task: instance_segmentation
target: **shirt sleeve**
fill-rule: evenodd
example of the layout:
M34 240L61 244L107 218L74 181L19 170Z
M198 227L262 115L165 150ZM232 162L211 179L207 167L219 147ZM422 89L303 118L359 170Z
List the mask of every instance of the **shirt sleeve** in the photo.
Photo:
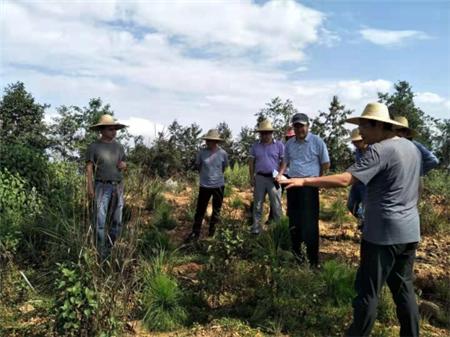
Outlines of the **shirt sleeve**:
M198 150L195 161L195 164L199 169L201 165L201 149L199 152Z
M87 149L86 152L85 156L85 160L86 162L90 162L95 163L95 157L94 144L90 144Z
M287 164L289 164L290 160L289 152L290 140L287 142L286 143L284 147L284 151L283 162Z
M421 152L422 160L422 170L421 174L422 176L427 174L431 169L433 169L439 165L439 161L437 157L423 145L417 141L413 141L413 142L419 150Z
M376 146L372 146L365 152L360 161L355 163L346 170L351 174L360 181L365 185L366 185L381 171L382 165L380 153L380 149Z
M223 165L222 167L224 171L225 169L229 164L229 161L227 152L223 151L223 160L222 164Z
M320 162L321 164L330 163L330 160L328 151L327 147L325 143L321 138L320 141Z
M125 150L123 146L122 145L118 145L120 146L120 161L126 161L127 158L126 157Z
M283 160L283 159L285 155L285 147L283 143L282 142L278 142L279 149L279 153L280 161Z
M249 157L254 158L256 157L256 152L255 147L256 143L252 144L252 146L250 150Z

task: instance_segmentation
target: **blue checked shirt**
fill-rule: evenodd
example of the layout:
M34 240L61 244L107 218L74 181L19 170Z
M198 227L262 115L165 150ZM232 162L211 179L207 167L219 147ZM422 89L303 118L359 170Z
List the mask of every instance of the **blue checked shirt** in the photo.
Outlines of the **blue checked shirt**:
M330 162L328 151L325 142L319 137L309 132L304 140L297 140L296 137L289 139L285 145L285 152L284 161L287 165L289 169L289 177L316 177L320 175L321 165Z

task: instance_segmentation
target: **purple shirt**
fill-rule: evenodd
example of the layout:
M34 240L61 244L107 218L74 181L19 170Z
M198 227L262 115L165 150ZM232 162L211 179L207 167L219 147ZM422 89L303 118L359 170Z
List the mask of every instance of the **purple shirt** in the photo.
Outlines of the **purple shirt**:
M273 170L278 170L281 162L284 156L284 147L283 143L279 141L274 140L269 144L264 144L259 141L254 143L251 149L250 153L250 157L255 159L255 173L272 174Z

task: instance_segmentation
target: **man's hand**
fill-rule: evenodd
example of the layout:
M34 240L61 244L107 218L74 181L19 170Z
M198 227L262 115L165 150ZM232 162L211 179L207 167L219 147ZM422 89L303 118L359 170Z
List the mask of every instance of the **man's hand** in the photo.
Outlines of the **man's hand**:
M293 178L289 179L282 179L278 181L280 185L285 185L287 189L291 188L292 187L303 187L305 182L305 179L303 178Z
M282 181L287 180L286 176L284 176L284 175L280 173L275 177L275 181L279 183Z
M119 161L117 165L117 168L121 171L125 171L127 168L127 166L125 162L123 161Z

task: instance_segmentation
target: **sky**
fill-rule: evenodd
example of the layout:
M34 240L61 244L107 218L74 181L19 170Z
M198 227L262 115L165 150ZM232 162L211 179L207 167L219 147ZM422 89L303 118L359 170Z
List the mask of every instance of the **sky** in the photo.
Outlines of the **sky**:
M393 92L394 84L401 80L408 81L416 94L415 103L428 114L437 118L450 118L450 1L344 1L336 0L222 1L178 0L118 1L101 0L89 1L15 1L0 0L0 87L4 87L21 80L38 102L50 104L46 118L51 121L60 105L87 106L90 99L98 97L110 105L118 120L128 125L132 134L145 136L149 141L158 131L163 130L175 119L183 125L198 123L205 132L223 121L227 122L236 137L242 126L255 126L255 114L276 96L291 100L297 109L313 118L321 111L326 111L333 95L337 95L344 105L359 116L366 103L377 100L377 92Z

